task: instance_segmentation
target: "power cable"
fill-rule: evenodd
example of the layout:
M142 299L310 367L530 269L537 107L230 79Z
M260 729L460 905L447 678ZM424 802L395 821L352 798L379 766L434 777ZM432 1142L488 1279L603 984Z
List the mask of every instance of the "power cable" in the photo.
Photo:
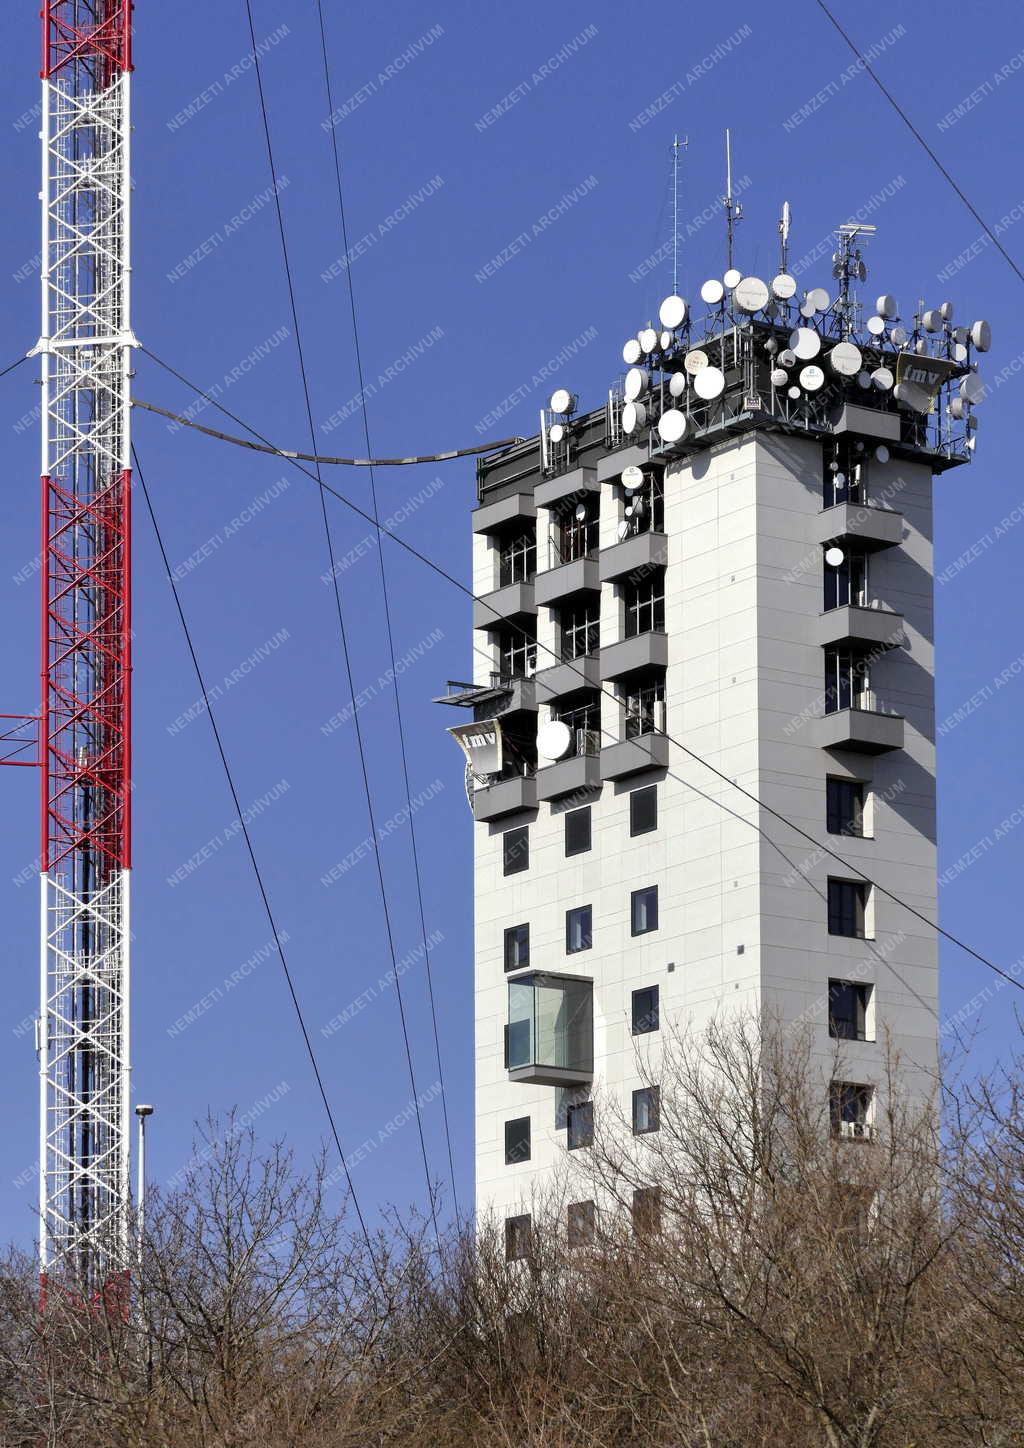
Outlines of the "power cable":
M380 532L380 516L374 472L371 466L369 475L372 509L380 570L381 591L393 686L403 780L406 799L417 903L439 1082L450 1176L456 1220L460 1221L451 1134L426 924L419 852L409 773L407 747L391 615L389 582ZM367 454L372 453L362 354L352 273L352 267L347 267L346 276L359 395L363 398L362 413L363 433ZM348 255L348 232L337 127L333 125L330 129L343 252ZM334 114L333 89L322 0L316 0L328 115Z
M437 1220L435 1196L430 1172L418 1090L386 886L362 729L355 704L356 696L342 602L326 500L325 488L317 462L317 478L344 663L353 709L359 758L385 923L385 928L395 984L403 1040L414 1106L427 1192L427 1201L439 1250L440 1228ZM315 446L315 427L298 310L279 189L274 185L277 220L310 436ZM272 139L252 10L251 0L244 0L255 61L255 71L267 154L272 184L276 181Z
M818 850L834 859L928 927L1013 985L1024 992L1024 985L981 953L878 882L859 866L813 836L666 731L665 737L684 753L804 839ZM504 617L483 598L410 543L382 525L375 524L373 518L345 495L323 483L326 490L403 549L493 615L495 620L519 633L534 643L525 629ZM257 430L234 414L147 348L143 348L147 355L196 394L204 398L236 423L261 437ZM550 647L537 643L537 647L585 679L584 671L573 663L565 661ZM294 460L292 464L316 482L315 476ZM619 702L612 691L600 686L600 692ZM749 822L763 836L765 832L756 824Z

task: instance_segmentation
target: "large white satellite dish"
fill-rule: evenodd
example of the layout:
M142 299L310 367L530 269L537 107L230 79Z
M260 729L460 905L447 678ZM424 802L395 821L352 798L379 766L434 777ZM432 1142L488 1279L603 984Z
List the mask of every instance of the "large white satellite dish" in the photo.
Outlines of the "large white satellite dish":
M566 432L564 425L557 423L552 425L549 431L549 439L554 444L559 444L564 440Z
M815 364L811 364L802 368L799 377L800 386L805 390L812 392L818 391L824 385L825 375L821 368Z
M694 379L694 390L702 400L713 400L721 395L725 387L725 376L719 368L709 365L697 372Z
M573 409L573 395L565 388L559 388L552 394L549 405L551 411L561 414L567 414Z
M572 732L567 724L559 720L550 720L539 728L537 735L537 752L541 757L550 761L555 761L565 757L572 745L573 739Z
M991 326L986 320L978 320L973 323L971 329L971 340L977 350L983 352L989 350L991 345Z
M777 388L784 386L788 383L789 375L785 369L778 367L773 369L770 375L770 379L773 386Z
M871 379L875 388L880 391L886 391L892 389L894 382L894 376L891 370L885 367L879 367L874 370L871 375Z
M662 301L659 310L659 320L664 328L674 329L684 324L687 316L687 304L685 300L677 295L673 294Z
M750 314L756 313L767 305L770 296L769 289L765 282L756 276L742 277L736 285L734 291L734 302L740 310Z
M694 376L709 365L708 354L698 348L687 353L684 359L684 367L686 372Z
M738 270L734 268L730 268L725 273L723 279L724 285L726 289L732 290L738 285L742 278L742 273Z
M883 336L886 324L884 318L878 315L874 315L869 317L866 324L867 330L872 336Z
M886 294L879 297L876 302L876 312L886 320L894 320L898 315L898 306L895 298Z
M793 297L796 291L796 279L787 273L781 273L772 279L771 289L775 297L781 300L787 300Z
M860 349L853 342L841 341L834 346L829 356L830 365L835 372L842 376L853 377L860 371L863 361Z
M946 322L950 322L954 315L954 304L950 301L944 301L940 306L939 311L942 319Z
M635 401L646 389L648 382L648 375L643 369L634 367L627 372L624 383L624 396L627 401Z
M671 374L669 382L669 393L674 398L680 397L685 393L686 387L686 372L675 372Z
M832 302L829 294L824 288L813 288L808 293L807 299L813 306L816 312L823 312L827 311Z
M702 284L700 295L705 304L714 305L720 303L724 296L724 289L722 283L716 279L709 279Z
M798 360L809 361L819 354L821 346L821 340L817 332L812 329L801 327L791 333L789 339L789 346Z
M845 560L845 556L841 548L834 546L826 550L825 555L825 561L831 568L839 568Z
M986 388L980 376L974 372L962 377L960 384L960 396L973 405L977 405L984 400L986 393Z
M646 328L640 332L639 339L642 351L647 354L653 352L657 346L658 340L658 333L652 328Z
M634 491L644 485L644 475L642 469L635 465L629 465L621 472L620 479L626 491Z
M645 425L647 415L646 408L642 402L626 402L622 412L622 425L625 433L631 434Z
M936 333L941 331L943 326L943 319L939 309L927 309L922 316L922 324L925 330L930 333Z
M660 350L665 351L671 347L674 339L672 331L664 330L659 334L659 346Z
M658 433L664 442L669 443L679 442L685 435L687 430L687 419L683 412L677 409L669 409L660 416L657 426Z
M622 352L623 360L629 365L634 365L640 361L642 354L642 350L638 338L631 338L624 344Z

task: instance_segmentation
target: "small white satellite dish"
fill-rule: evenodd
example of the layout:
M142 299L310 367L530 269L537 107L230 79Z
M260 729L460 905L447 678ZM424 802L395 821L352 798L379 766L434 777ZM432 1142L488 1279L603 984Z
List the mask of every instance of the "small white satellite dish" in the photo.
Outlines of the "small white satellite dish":
M708 354L701 350L697 349L687 353L684 359L684 370L693 377L709 365Z
M624 382L624 396L627 401L635 401L646 389L648 382L648 374L643 369L634 367L627 372Z
M714 305L722 302L724 295L724 289L722 283L716 279L709 279L702 284L700 295L705 304Z
M702 400L712 400L720 396L725 388L725 378L723 373L719 368L710 365L699 370L694 379L694 390Z
M574 515L576 521L581 522L585 521L587 516L587 511L586 507L583 503L579 503L575 508Z
M739 309L750 314L756 313L767 305L770 296L769 289L765 282L756 276L748 276L740 279L734 290L734 301Z
M787 348L779 353L777 360L780 366L786 368L792 368L795 364L797 360L796 354L791 348Z
M658 432L663 441L667 443L674 443L679 441L685 436L687 429L687 419L683 412L677 409L670 409L662 414L657 425Z
M914 352L918 355L926 355L928 351L928 344L926 338L918 338L914 344Z
M968 359L969 353L966 345L959 342L954 342L953 347L953 359L959 363L965 363Z
M772 279L771 290L775 297L781 300L787 300L792 298L796 291L796 279L787 273L781 273Z
M629 365L634 365L641 360L642 350L638 339L634 338L630 338L624 345L622 352L623 360Z
M943 319L939 309L927 309L922 316L922 323L926 331L930 333L936 333L942 331Z
M723 278L723 282L726 289L732 290L738 285L742 278L742 273L735 268L731 268L726 271Z
M845 485L846 479L845 474L841 471L837 470L834 475L833 480L834 483L837 488L841 488Z
M825 561L827 565L833 568L837 568L841 566L845 560L845 556L841 548L833 546L826 550L825 555Z
M952 417L958 420L962 419L966 416L968 405L967 401L963 397L958 395L952 398L949 405L949 411Z
M800 385L804 390L812 392L818 391L823 386L825 379L824 373L820 367L813 363L801 369L799 376Z
M642 469L635 465L625 467L620 476L620 480L627 491L633 491L643 486L644 482L644 475Z
M894 376L891 370L885 367L879 367L874 370L871 375L871 379L875 388L880 391L886 391L892 389L894 382Z
M865 370L860 370L857 375L857 385L863 389L867 389L871 387L871 375Z
M634 504L631 502L625 506L624 514L627 519L631 519L635 513Z
M813 302L808 296L801 304L799 309L800 313L805 319L809 319L816 315L816 308Z
M980 376L974 372L962 377L960 384L960 396L973 405L977 405L983 401L986 395L986 388Z
M884 334L886 324L884 318L878 315L874 315L869 317L866 324L867 330L872 336L880 336Z
M799 399L802 395L800 388L794 385L788 388L788 397L793 400Z
M686 387L686 372L675 372L671 374L669 382L669 393L674 398L679 398L685 393Z
M991 344L991 326L986 320L978 320L973 323L971 329L971 340L976 349L981 352L989 351Z
M664 351L670 348L674 339L671 331L665 330L660 333L659 338L659 346L660 350Z
M674 329L684 324L687 316L687 304L685 300L677 295L673 294L662 301L659 310L659 320L664 328Z
M629 401L624 405L622 413L622 425L625 433L631 434L645 425L647 415L645 406L640 402Z
M823 312L827 311L831 304L831 299L828 292L822 288L815 288L809 291L807 299L813 306L816 312Z
M573 739L572 732L567 724L559 720L550 720L539 728L537 735L537 751L540 756L552 762L564 757L571 747Z
M874 450L874 457L877 462L884 464L890 460L890 450L883 444L879 444Z
M573 410L574 399L572 394L567 389L559 388L552 394L549 405L552 412L566 414Z
M653 352L657 346L658 338L657 332L652 328L646 328L639 333L639 339L642 351L646 354Z
M834 371L840 375L850 377L855 376L862 367L863 359L860 349L853 342L841 341L834 346L829 356L830 363Z
M551 426L549 430L549 439L554 444L559 444L564 440L566 432L564 425L557 423Z
M898 306L895 298L886 294L878 297L876 303L876 312L886 320L892 320L898 316Z
M770 379L773 386L777 388L784 386L789 382L789 373L784 369L779 367L773 369L770 375Z
M939 311L942 319L946 322L950 322L954 315L954 304L950 301L945 301L939 306Z
M798 360L809 361L819 354L821 346L821 340L817 332L812 329L801 327L791 333L789 339L789 345Z
M908 341L908 334L904 328L900 327L896 327L891 330L890 339L893 345L899 348L904 347Z
M630 526L628 522L623 521L618 525L617 532L618 539L621 541L626 538L630 531Z

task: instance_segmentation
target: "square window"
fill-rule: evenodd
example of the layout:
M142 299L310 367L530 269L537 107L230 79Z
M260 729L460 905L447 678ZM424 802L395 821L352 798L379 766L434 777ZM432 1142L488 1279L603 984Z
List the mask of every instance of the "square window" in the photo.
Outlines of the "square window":
M504 970L507 972L528 966L530 958L530 927L527 922L507 928L504 932Z
M530 1160L531 1152L531 1120L529 1116L505 1122L505 1165L513 1165Z
M593 1200L569 1204L567 1214L568 1238L568 1247L575 1248L587 1245L594 1241L596 1233L596 1208Z
M630 792L630 835L635 836L653 831L657 828L658 820L657 785L652 785Z
M833 1080L830 1084L829 1103L832 1135L844 1139L871 1141L874 1137L873 1113L874 1093L872 1086Z
M591 807L587 806L582 808L570 811L565 814L565 857L587 852L591 849Z
M593 1145L594 1121L593 1102L587 1101L569 1107L567 1113L567 1123L568 1129L567 1144L569 1151Z
M632 1091L632 1118L634 1135L650 1134L660 1129L660 1089L657 1085Z
M529 1256L531 1244L531 1215L525 1214L505 1219L505 1237L506 1261L521 1260Z
M632 991L632 1034L637 1035L657 1031L660 1025L659 1012L659 1003L660 987L656 985Z
M862 782L839 778L829 777L827 781L827 832L863 838L864 830L865 787Z
M832 1038L864 1041L868 1039L868 1013L873 987L868 984L830 978L828 990L829 1020L829 1033Z
M632 1220L634 1232L637 1237L649 1236L659 1232L661 1224L661 1193L658 1187L635 1188L633 1193L632 1210Z
M829 878L828 883L828 930L830 934L862 939L866 937L866 920L868 893L867 882Z
M631 932L634 936L653 931L658 928L658 886L649 886L633 892L631 896Z
M504 832L502 836L503 846L503 874L507 876L527 870L529 866L529 827L521 827Z
M566 953L575 953L590 949L592 945L592 907L587 905L568 910L566 914Z

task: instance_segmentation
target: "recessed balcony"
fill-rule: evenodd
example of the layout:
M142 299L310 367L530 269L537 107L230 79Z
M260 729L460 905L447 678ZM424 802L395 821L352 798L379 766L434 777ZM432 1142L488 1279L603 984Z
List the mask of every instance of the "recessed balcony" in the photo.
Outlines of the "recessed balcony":
M668 767L669 758L669 741L665 733L652 732L603 747L600 754L600 772L603 780L612 781L628 777L646 770Z
M535 777L531 775L517 775L486 786L475 785L472 795L473 816L477 822L489 822L517 812L537 809L537 790Z
M844 605L827 611L820 616L817 623L817 642L824 647L847 645L858 645L873 650L899 647L904 640L903 615L887 609L865 607L854 605Z
M546 766L538 770L536 778L538 800L547 801L601 787L600 755L595 753L581 753Z
M601 676L603 680L610 681L625 677L639 670L666 667L668 659L668 640L665 631L650 630L605 647L601 652Z
M902 749L904 745L904 717L897 715L884 713L871 709L846 708L831 712L813 721L813 740L819 747L829 749L844 749L871 755Z
M642 577L649 571L667 565L668 541L665 533L649 530L628 538L599 552L599 573L602 582L612 582L636 574Z
M505 1029L505 1050L506 1066L510 1081L559 1086L588 1083L593 1077L593 980L583 978L543 973L534 973L508 981L508 1024Z
M503 621L516 622L535 615L536 611L533 580L514 582L480 597L474 601L473 614L473 628L479 630L492 629Z
M544 572L537 574L534 580L534 596L537 605L551 605L584 592L599 592L601 584L597 555L560 564Z
M870 552L898 545L902 542L904 519L901 513L863 504L845 502L825 510L817 517L815 541L821 544L843 542L853 545L861 552Z

